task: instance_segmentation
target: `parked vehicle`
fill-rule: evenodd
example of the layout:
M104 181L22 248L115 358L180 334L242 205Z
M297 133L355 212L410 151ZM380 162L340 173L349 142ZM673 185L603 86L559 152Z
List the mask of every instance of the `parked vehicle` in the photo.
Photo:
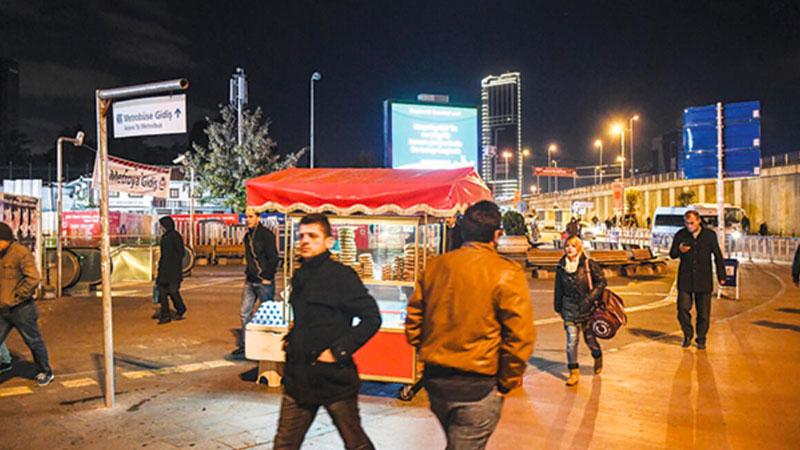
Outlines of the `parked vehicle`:
M698 211L705 225L716 230L718 225L717 206L713 204L695 204L685 207L658 207L653 217L651 232L651 245L654 250L667 251L676 232L684 226L684 215L686 211L693 210ZM741 237L742 229L742 221L745 216L744 210L738 206L725 205L725 232L735 238Z

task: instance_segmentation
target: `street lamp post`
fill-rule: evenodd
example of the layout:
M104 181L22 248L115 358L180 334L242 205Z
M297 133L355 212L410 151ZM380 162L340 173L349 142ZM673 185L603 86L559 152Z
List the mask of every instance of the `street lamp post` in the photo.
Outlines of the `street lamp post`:
M548 147L547 156L548 154L548 166L549 168L552 164L552 153L553 153L557 150L557 146L554 144L550 144ZM549 193L552 189L551 182L552 177L548 177L548 191Z
M554 180L555 192L558 192L558 182L559 178L557 177L552 177ZM552 161L552 166L554 167L558 167L558 162L555 160Z
M599 149L599 183L602 184L603 182L603 144L602 140L598 139L594 141L594 146Z
M321 80L322 76L320 72L315 72L311 75L310 82L310 168L314 168L314 82Z
M633 129L634 122L639 120L639 116L638 114L631 117L629 121L630 139L630 152L631 160L630 165L631 179L635 176L634 141L634 127Z
M75 138L63 137L57 139L56 157L57 155L57 184L58 188L57 203L57 240L56 238L57 253L56 257L57 261L56 298L61 298L62 294L62 282L63 278L62 273L63 244L62 240L63 228L63 221L62 217L63 207L63 177L62 173L63 159L62 145L64 141L72 143L74 147L79 147L83 145L84 135L83 131L78 131Z
M505 160L505 177L506 181L508 180L509 164L509 159L511 156L511 152L507 151L503 151L502 155Z
M194 183L195 175L193 166L189 165L189 175L190 179L189 184L190 208L189 226L188 235L188 241L190 249L194 252L194 235L195 231L194 220L195 205L194 190ZM173 164L186 164L186 156L183 154L173 160Z
M519 181L519 190L521 196L523 191L524 186L525 170L524 164L525 158L531 155L531 150L527 148L526 148L522 151L520 164L522 165L522 176Z

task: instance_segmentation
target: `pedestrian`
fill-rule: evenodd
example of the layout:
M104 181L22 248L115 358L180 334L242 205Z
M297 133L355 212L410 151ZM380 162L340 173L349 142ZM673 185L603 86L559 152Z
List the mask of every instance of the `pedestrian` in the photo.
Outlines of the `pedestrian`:
M172 319L169 303L171 297L175 310L175 320L184 320L187 309L180 293L180 287L183 277L182 262L185 252L182 236L175 229L175 224L172 218L167 215L158 220L164 231L160 240L160 256L158 266L158 274L156 280L160 310L158 324L170 323Z
M459 249L432 259L419 277L408 304L405 331L408 342L418 350L419 359L425 364L423 383L429 395L431 410L440 422L446 436L448 449L483 449L498 424L505 395L520 385L532 351L535 338L532 304L525 275L520 266L498 254L496 248L501 234L501 215L497 205L489 201L480 201L466 211L462 222L463 246Z
M792 272L792 277L794 284L798 287L800 287L800 245L798 245L795 252L793 260L791 274Z
M725 285L725 269L722 255L715 232L703 226L700 214L694 210L689 210L684 215L684 227L675 234L670 251L670 258L680 258L678 273L678 285L677 314L684 336L682 347L688 348L695 333L692 327L691 318L692 304L696 309L696 344L698 349L702 350L706 348L706 336L709 328L711 309L711 293L713 289L711 258L713 254L719 285Z
M576 218L572 217L566 227L566 231L567 237L574 236L578 236L580 232L579 223Z
M448 252L457 249L463 244L463 240L461 234L460 218L457 216L453 216L445 219L446 229L446 251Z
M10 371L12 368L12 357L4 341L0 345L0 374Z
M600 374L603 366L602 351L589 323L607 283L601 267L585 254L583 243L577 236L572 236L565 242L565 254L557 264L554 292L554 310L563 319L566 336L566 351L569 374L566 384L571 387L579 383L578 342L581 334L594 359L594 374Z
M334 243L328 218L321 214L309 214L301 219L298 230L299 252L303 263L292 279L291 303L294 315L293 326L285 339L286 361L283 380L284 388L277 433L274 442L274 449L299 449L320 405L327 410L347 449L374 449L373 445L361 426L358 406L359 374L351 356L377 332L382 322L377 304L356 273L351 268L330 259L329 249ZM358 325L353 325L354 317L359 319Z
M50 366L46 346L37 323L38 314L34 299L35 292L41 280L34 257L30 250L15 240L13 231L8 224L0 222L0 343L5 341L12 327L17 329L32 353L37 368L36 383L40 386L46 386L55 378Z
M275 275L279 259L278 257L276 237L274 233L260 223L260 214L254 210L248 209L245 215L245 221L248 229L243 239L246 263L245 274L245 281L240 302L240 310L241 330L238 336L237 347L230 355L239 358L243 357L245 352L245 334L246 326L252 318L255 310L262 302L274 300L275 290Z
M759 235L764 237L769 235L769 230L766 221L759 226Z

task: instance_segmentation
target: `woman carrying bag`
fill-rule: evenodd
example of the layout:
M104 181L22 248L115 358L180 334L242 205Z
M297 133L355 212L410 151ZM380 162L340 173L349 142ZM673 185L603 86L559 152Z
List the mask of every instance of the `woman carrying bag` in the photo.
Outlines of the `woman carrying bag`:
M570 373L565 385L574 386L579 382L578 346L579 334L583 331L583 337L594 359L594 373L599 374L602 369L602 351L595 335L589 323L596 309L602 293L607 284L601 268L595 261L589 259L584 252L583 243L578 236L570 236L565 243L565 254L561 259L556 269L554 304L554 309L563 318L567 341L566 348L568 367Z

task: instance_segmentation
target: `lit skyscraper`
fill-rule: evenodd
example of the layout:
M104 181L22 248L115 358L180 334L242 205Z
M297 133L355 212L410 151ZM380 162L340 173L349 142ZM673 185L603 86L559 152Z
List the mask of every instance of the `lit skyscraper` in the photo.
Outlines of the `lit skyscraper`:
M481 176L493 190L496 197L512 197L516 191L521 191L524 177L522 159L522 127L521 80L519 72L509 72L498 76L490 75L481 81L481 142L482 146L481 159ZM503 157L504 152L511 152L511 157ZM498 175L499 170L504 176Z

